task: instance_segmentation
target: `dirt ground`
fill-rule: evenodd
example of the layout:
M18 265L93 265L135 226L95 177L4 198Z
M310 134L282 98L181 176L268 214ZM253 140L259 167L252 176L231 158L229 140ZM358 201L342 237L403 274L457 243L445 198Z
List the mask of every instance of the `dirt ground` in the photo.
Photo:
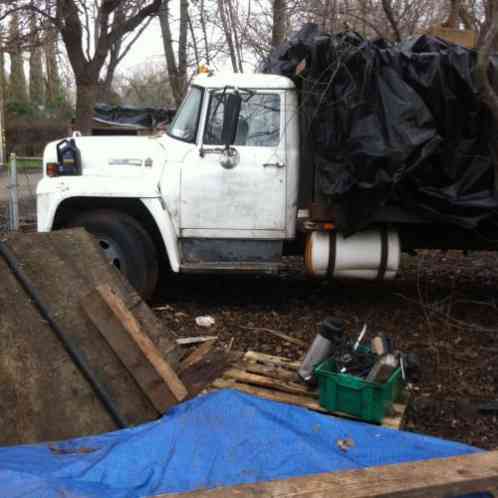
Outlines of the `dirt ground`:
M498 326L497 321L498 259L495 253L475 253L466 257L460 252L426 251L416 257L404 256L400 275L395 281L384 283L346 283L326 282L307 279L298 259L289 259L289 269L278 277L169 276L155 295L153 304L164 323L180 336L205 335L218 335L218 346L224 347L232 341L232 349L242 351L249 349L299 359L305 350L257 329L266 328L280 331L309 343L316 333L318 323L327 316L335 316L345 319L351 336L356 336L366 321L371 335L381 332L393 338L397 349L417 353L422 369L421 381L414 387L407 417L408 430L472 444L484 448L498 448L498 413L483 415L477 411L478 402L485 400L498 400ZM208 329L196 327L194 320L199 315L210 315L216 319L215 326Z

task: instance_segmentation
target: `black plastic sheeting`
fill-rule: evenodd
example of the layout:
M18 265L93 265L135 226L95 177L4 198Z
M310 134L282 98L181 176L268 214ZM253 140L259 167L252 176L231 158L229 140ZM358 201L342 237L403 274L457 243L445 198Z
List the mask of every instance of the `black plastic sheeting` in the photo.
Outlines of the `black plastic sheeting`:
M151 108L147 107L143 108L130 106L114 106L106 104L96 104L93 117L109 123L114 123L119 126L131 126L142 127L152 129L156 128L161 125L170 123L175 112L174 109Z
M274 50L262 71L291 77L299 89L301 114L307 123L307 142L312 151L312 163L305 166L315 168L319 196L336 208L338 229L351 233L367 226L383 206L396 205L408 213L439 222L455 224L468 228L476 227L480 221L497 215L498 199L495 187L495 179L497 131L490 112L481 102L476 72L477 52L434 38L423 36L394 45L383 40L369 41L355 33L321 34L316 25L309 24L290 38L289 42ZM498 70L497 58L489 62Z

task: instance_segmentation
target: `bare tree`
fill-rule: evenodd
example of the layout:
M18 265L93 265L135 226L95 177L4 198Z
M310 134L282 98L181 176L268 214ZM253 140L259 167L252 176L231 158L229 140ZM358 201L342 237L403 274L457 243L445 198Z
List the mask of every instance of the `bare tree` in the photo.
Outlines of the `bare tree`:
M272 42L272 46L275 47L281 44L285 41L286 33L286 4L285 0L273 0L273 19Z
M210 65L210 56L209 43L207 33L206 17L205 6L205 0L200 0L199 7L199 18L202 35L204 47L204 55L206 64Z
M460 19L460 14L461 0L450 0L450 6L448 18L444 24L446 27L456 29L459 27Z
M19 17L16 12L10 19L9 40L9 52L11 67L9 85L9 98L16 103L28 103L28 98L27 89L22 46L21 42L20 25Z
M101 79L101 98L106 101L112 100L112 86L117 68L120 63L130 51L135 43L150 24L153 18L149 16L135 32L126 33L122 38L118 38L112 43L109 58L104 68L104 75ZM113 21L113 26L116 27L126 19L126 13L125 6L122 6L116 10Z
M495 0L487 0L486 9L486 21L483 26L483 31L481 34L481 43L478 60L478 71L481 84L483 99L488 106L494 117L498 129L498 94L496 88L498 81L498 76L496 73L496 66L490 65L490 55L493 49L496 45L496 41L498 34L498 6ZM494 75L492 72L494 69Z
M56 107L60 102L63 94L61 81L59 73L59 67L57 55L58 33L54 27L50 26L45 35L44 49L46 73L46 103L51 107Z
M186 89L187 81L187 47L188 25L188 0L180 0L179 36L177 54L175 53L171 25L169 0L163 0L159 12L159 17L161 29L163 37L163 43L169 79L174 98L177 105L181 103Z
M396 41L400 41L402 37L399 27L392 8L391 0L382 0L382 7L384 11L386 17L392 29Z
M5 63L6 63L5 58L5 44L4 39L5 35L3 26L0 26L0 90L2 103L7 96L7 79Z
M240 72L242 65L239 57L240 51L237 53L236 42L236 26L233 21L233 17L231 14L232 7L231 6L231 0L218 0L218 9L223 30L226 41L232 67L234 72Z
M42 50L40 44L39 32L36 15L32 13L30 21L31 42L29 64L29 94L31 103L35 106L39 106L43 105L45 101L44 94L44 82L42 60Z
M172 94L171 87L168 80L168 75L165 65L155 65L147 64L135 68L132 72L127 71L126 74L118 74L116 78L116 89L123 100L128 104L140 106L161 107L166 107L173 108L176 104Z
M88 134L92 126L93 110L96 102L97 90L100 74L110 54L113 45L127 34L132 32L151 16L155 15L159 9L162 0L16 0L8 2L10 11L35 12L49 20L61 36L74 74L76 85L76 127L84 134ZM93 14L96 20L94 32L89 32L87 19ZM113 23L114 17L121 7L125 13L119 24Z

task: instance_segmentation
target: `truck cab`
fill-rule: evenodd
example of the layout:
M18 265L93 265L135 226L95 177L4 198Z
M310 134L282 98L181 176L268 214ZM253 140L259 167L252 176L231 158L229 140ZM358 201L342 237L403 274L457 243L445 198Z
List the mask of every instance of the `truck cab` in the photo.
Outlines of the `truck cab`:
M82 226L94 234L109 259L144 296L150 295L156 284L160 265L166 262L173 272L247 272L264 273L278 271L285 243L295 239L298 204L299 132L297 95L292 81L282 76L236 74L227 76L203 74L196 77L167 132L155 137L87 137L75 136L48 144L44 153L44 176L37 189L38 231L48 231L67 227Z

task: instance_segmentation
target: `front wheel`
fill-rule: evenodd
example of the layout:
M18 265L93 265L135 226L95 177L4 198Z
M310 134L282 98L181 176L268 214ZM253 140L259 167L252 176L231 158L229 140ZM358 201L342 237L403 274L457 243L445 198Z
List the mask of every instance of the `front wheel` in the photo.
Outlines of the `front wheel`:
M158 260L156 248L149 234L136 219L122 212L110 210L97 210L82 213L69 222L68 227L82 227L95 236L106 257L117 269L121 271L140 295L146 300L151 297L156 287L158 278Z

